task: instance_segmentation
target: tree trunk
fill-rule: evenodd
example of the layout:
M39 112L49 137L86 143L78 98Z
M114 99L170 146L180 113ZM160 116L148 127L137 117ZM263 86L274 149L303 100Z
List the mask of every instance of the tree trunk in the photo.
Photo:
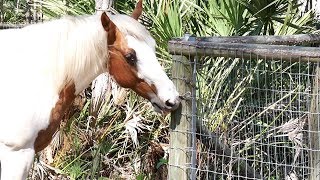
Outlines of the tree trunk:
M3 2L4 4L3 0L0 0L0 23L4 22L3 21L3 13L4 11L3 6Z
M96 3L95 7L98 14L99 11L104 11L108 9L113 6L113 1L115 0L95 0L95 5Z

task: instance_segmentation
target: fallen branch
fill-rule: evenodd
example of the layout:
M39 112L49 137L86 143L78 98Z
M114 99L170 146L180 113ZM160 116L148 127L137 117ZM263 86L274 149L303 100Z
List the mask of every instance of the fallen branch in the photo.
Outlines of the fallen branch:
M222 143L218 135L210 131L207 127L203 126L201 122L197 119L197 138L201 140L202 144L207 148L210 149L214 149L216 154L225 155L224 160L226 161L230 161L230 157L232 157L232 159L236 159L238 157L234 156L238 153L232 152L232 150L226 144ZM257 172L255 172L254 168L247 164L247 162L243 160L239 159L235 161L238 161L239 166L233 166L233 170L238 172L241 174L238 174L245 177L263 179L261 175ZM204 135L206 136L201 136L200 134Z
M0 24L0 29L14 29L21 28L27 25L25 24Z

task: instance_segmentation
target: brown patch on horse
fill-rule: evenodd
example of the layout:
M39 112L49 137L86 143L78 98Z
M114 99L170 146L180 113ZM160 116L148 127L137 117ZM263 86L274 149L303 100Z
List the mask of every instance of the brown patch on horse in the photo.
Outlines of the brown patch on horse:
M115 80L119 85L125 88L129 88L131 89L141 96L147 99L150 99L150 94L157 94L155 86L151 86L147 84L144 80L140 79L137 74L137 69L134 63L130 62L130 63L126 60L126 56L131 53L135 53L133 49L129 48L126 40L124 36L111 20L104 11L101 16L101 23L103 27L108 33L108 42L109 58L107 66L109 73ZM137 4L132 14L132 18L138 19L142 12L142 1L140 0Z
M137 94L145 98L150 100L151 97L150 94L157 94L157 91L155 86L153 85L150 86L149 84L144 81L142 81L136 85L137 86L132 89L137 93Z
M52 109L50 118L49 125L46 129L39 132L34 145L35 151L38 152L44 149L50 143L55 132L56 132L64 118L63 117L68 108L72 103L76 96L75 93L75 87L74 83L71 83L71 84L65 87L59 94L59 98L54 108ZM101 23L107 34L108 45L114 44L115 40L116 33L118 30L115 25L110 19L104 11L101 16Z
M72 103L76 96L75 93L75 85L76 84L72 83L71 84L65 87L59 94L59 98L54 108L52 109L50 118L49 125L46 129L40 131L35 141L34 147L36 152L38 152L42 150L47 146L48 146L52 139L55 132L56 132L60 125L63 119L63 117L65 113L68 108Z
M117 83L121 86L125 88L129 88L136 92L139 95L145 98L150 100L152 94L157 94L156 86L152 85L151 86L142 79L138 77L138 71L134 63L128 61L126 58L127 55L134 52L134 50L128 47L127 42L123 34L116 27L115 32L114 41L112 45L109 45L109 58L107 66L109 73Z
M124 56L125 53L122 52L118 50L113 47L109 48L110 53L110 57L108 65L109 73L115 80L119 85L125 88L129 88L136 92L139 95L145 98L150 100L150 94L156 94L157 92L156 88L154 85L150 85L143 80L138 77L137 73L137 69L135 66L128 63Z
M110 50L110 58L108 63L109 73L116 80L119 85L125 88L132 88L140 81L141 81L137 76L137 71L136 67L129 64L125 59L124 55L119 51L111 47Z

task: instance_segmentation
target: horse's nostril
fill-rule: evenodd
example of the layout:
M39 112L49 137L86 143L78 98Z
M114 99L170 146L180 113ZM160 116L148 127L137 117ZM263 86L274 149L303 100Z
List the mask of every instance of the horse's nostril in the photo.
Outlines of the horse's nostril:
M165 105L169 107L173 107L175 104L170 102L168 99L165 103Z

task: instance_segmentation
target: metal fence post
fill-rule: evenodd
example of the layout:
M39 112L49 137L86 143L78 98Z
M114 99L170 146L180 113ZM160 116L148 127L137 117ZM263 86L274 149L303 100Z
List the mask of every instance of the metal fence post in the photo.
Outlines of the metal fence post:
M190 168L190 179L195 180L197 175L196 167L197 163L197 145L196 147L197 139L196 135L197 131L197 125L198 121L197 110L197 97L196 93L197 91L196 87L197 83L197 70L198 56L194 56L193 58L192 56L191 66L192 64L192 88L191 93L192 101L191 126L191 141L190 151L191 155Z
M190 131L192 127L192 120L191 116L192 110L192 102L189 98L185 100L183 100L180 106L176 111L171 114L170 131L170 143L168 179L173 180L179 179L183 180L190 179L190 171L191 154L189 153L189 149L192 145L192 135ZM192 68L189 60L184 56L177 55L173 55L173 68L172 74L174 83L180 93L184 94L192 91L191 83L186 82L192 82Z

